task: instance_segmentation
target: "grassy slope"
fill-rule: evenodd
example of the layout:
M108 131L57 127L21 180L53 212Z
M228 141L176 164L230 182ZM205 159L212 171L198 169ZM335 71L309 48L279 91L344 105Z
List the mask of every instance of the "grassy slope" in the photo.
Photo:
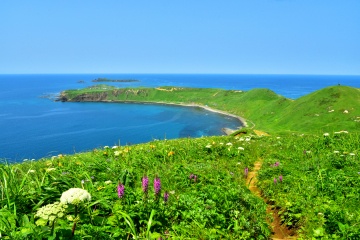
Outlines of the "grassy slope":
M207 105L213 108L226 111L243 117L255 123L257 128L266 131L288 131L311 132L337 131L341 130L356 131L360 130L360 124L357 120L360 115L360 90L356 88L341 86L334 86L325 88L295 100L288 99L273 92L267 89L254 89L246 92L230 90L162 87L168 91L153 89L155 88L115 89L111 88L108 90L103 87L97 88L65 91L64 93L70 101L83 101L78 97L81 96L88 100L134 101L176 103L193 103L201 105ZM346 109L350 113L343 113Z

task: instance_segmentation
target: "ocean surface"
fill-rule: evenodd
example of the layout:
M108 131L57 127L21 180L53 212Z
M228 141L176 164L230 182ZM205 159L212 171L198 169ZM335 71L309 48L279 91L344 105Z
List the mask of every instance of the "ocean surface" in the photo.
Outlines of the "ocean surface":
M81 152L104 146L125 145L147 142L156 139L170 139L186 137L197 137L215 135L223 135L221 128L237 128L242 125L237 119L207 111L199 108L143 104L99 103L84 103L56 102L46 97L58 95L62 90L82 88L97 84L91 81L100 77L112 79L136 79L140 82L118 83L106 83L120 87L132 87L143 86L147 87L170 86L231 89L236 90L248 90L254 88L268 88L279 94L289 98L295 99L314 91L328 86L341 84L360 88L360 76L263 75L183 74L59 74L25 75L0 75L0 161L19 162L25 159L37 159L62 154L69 154Z

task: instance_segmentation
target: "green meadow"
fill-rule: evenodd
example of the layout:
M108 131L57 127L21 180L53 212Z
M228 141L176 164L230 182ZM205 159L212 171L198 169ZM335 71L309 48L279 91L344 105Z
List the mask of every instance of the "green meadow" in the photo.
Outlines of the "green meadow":
M206 106L245 118L248 126L228 136L221 136L154 141L130 146L108 146L88 152L66 155L14 164L2 163L0 167L0 238L7 239L271 239L273 235L271 225L277 212L282 226L286 227L292 238L301 239L360 239L360 158L360 89L337 85L325 88L295 100L288 99L267 89L256 89L245 91L169 87L153 88L116 88L104 85L98 85L90 88L64 91L60 97L61 101L113 101L188 104ZM256 178L249 177L255 163L262 163ZM260 197L248 189L252 181L262 192Z

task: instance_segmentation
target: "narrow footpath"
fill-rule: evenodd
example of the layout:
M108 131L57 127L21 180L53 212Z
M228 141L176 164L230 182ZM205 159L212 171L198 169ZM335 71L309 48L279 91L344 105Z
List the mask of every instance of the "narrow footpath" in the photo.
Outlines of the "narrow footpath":
M272 234L271 239L276 240L288 240L292 239L293 240L297 238L294 236L289 236L291 235L291 231L284 226L281 225L281 221L279 216L276 210L274 210L270 204L267 204L267 214L268 214L272 215L273 219L273 220L270 224L272 228ZM257 173L260 169L262 164L263 163L259 161L254 164L254 170L248 173L247 182L247 186L249 186L249 190L254 194L259 197L263 199L266 203L266 200L261 196L261 192L259 188L258 189L256 185L257 181Z

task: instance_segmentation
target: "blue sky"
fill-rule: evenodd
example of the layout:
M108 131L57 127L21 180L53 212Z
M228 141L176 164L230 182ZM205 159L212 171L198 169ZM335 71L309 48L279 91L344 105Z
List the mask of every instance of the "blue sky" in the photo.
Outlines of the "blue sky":
M174 1L164 0L105 0L99 1L61 0L18 0L6 1L0 3L0 73L166 73L229 73L252 74L318 74L341 75L360 75L360 0L355 0L205 0L201 1L189 0Z

